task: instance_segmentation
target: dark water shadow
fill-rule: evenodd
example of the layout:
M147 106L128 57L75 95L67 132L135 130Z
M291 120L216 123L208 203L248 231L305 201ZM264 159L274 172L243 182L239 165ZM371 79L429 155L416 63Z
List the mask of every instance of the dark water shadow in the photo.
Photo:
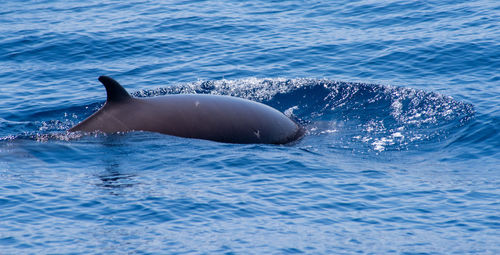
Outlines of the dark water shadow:
M119 195L118 191L128 188L132 188L139 183L135 180L136 174L130 173L129 169L124 169L124 161L129 153L124 149L128 148L122 143L127 140L118 136L113 135L104 137L103 144L103 152L101 160L105 170L95 176L99 177L100 183L95 184L99 187L108 190L115 195Z

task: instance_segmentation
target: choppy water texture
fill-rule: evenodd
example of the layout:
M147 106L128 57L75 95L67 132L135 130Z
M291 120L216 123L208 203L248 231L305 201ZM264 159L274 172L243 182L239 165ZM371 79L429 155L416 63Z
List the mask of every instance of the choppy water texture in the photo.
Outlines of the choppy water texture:
M1 1L0 8L0 254L223 254L277 254L300 253L323 254L355 253L394 254L500 254L500 85L500 2L496 1L288 1L82 1ZM96 77L109 74L136 96L145 97L179 93L203 93L232 95L262 102L302 121L308 133L300 142L286 146L225 144L142 132L108 135L68 134L65 130L96 111L105 101L105 91Z

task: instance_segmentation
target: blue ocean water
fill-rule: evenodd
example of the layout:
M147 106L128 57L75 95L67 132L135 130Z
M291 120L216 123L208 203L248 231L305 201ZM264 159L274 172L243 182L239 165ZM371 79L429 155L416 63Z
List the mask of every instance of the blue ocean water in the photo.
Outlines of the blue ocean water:
M8 254L382 254L500 254L500 2L484 0L472 1L231 1L73 1L4 1L0 3L0 254ZM105 101L105 90L97 80L98 75L111 75L138 98L180 93L228 94L268 104L301 121L308 132L298 143L283 146L226 144L143 132L86 135L67 133L67 129L96 111Z

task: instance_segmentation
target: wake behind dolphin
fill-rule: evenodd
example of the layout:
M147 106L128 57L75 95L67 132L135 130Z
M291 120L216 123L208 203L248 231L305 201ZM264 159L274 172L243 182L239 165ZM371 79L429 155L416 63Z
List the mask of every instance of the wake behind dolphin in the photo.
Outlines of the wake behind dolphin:
M292 142L303 136L304 131L302 127L274 108L260 103L236 97L193 94L171 95L149 98L134 98L115 80L106 76L100 76L99 80L105 87L107 94L107 100L103 107L82 122L69 129L70 132L80 131L87 132L101 131L107 133L134 131L147 131L182 137L210 140L219 142L248 144L249 143L284 144Z

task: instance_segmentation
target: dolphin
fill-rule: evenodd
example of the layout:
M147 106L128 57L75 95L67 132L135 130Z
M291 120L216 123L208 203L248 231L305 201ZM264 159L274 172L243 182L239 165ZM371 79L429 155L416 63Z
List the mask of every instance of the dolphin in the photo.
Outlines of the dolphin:
M200 94L191 94L169 95L147 98L134 98L115 80L107 76L101 76L97 79L104 85L107 93L107 99L104 105L96 112L86 119L68 130L70 132L91 132L100 131L106 133L110 133L134 131L144 131L155 132L180 137L202 139L226 143L248 144L252 143L275 144L286 144L297 140L303 136L304 130L301 126L277 110L264 104L236 97Z

